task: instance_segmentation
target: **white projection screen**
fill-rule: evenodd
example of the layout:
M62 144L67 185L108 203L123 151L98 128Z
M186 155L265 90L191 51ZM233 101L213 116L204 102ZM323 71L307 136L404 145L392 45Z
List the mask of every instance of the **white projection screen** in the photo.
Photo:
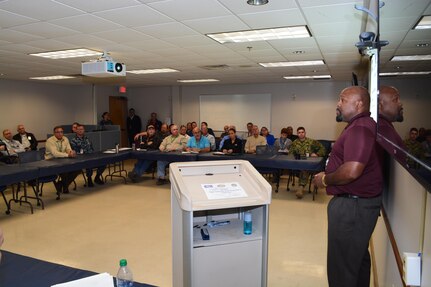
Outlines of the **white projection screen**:
M200 95L200 122L204 121L208 123L209 127L216 131L222 131L225 124L234 125L238 131L245 131L247 123L252 122L260 127L265 126L271 131L271 94L232 94L228 95Z

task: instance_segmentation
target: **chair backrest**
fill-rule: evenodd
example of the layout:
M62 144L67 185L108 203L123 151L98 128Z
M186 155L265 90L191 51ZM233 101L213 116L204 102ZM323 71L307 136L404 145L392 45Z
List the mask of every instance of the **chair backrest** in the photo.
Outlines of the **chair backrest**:
M327 140L318 140L318 142L319 142L324 146L325 150L325 157L327 157L330 153L332 149L332 147L333 141Z
M276 153L276 150L274 146L264 145L259 145L257 146L256 147L256 154L259 155L272 155Z
M31 150L33 151L29 151L23 152L18 154L19 162L21 163L25 163L37 161L45 159L44 158L44 150L39 150L35 151Z

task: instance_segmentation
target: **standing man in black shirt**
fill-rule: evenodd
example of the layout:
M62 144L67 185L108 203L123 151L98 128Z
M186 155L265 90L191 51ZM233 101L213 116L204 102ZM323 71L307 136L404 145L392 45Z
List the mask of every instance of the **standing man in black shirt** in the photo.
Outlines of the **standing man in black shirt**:
M129 142L129 146L132 146L133 142L134 144L134 139L135 135L141 132L141 121L140 117L135 114L135 110L132 108L130 109L129 110L129 115L127 119L127 131Z

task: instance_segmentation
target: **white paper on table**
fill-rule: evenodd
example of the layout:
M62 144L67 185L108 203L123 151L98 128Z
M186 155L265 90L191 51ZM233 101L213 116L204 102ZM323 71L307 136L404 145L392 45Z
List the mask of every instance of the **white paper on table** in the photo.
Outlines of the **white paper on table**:
M64 283L53 285L50 287L114 287L113 278L110 274L106 273L102 273L96 275L76 280Z
M222 199L235 198L248 197L247 193L243 189L238 182L228 182L226 183L219 183L205 184L201 184L201 185L205 192L208 199Z
M123 147L118 149L120 150L119 151L131 150L133 148L129 147Z

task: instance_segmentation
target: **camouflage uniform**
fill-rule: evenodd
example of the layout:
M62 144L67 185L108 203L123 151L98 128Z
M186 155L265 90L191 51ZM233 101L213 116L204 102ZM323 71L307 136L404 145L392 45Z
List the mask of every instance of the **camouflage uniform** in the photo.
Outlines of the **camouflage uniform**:
M302 141L299 139L294 140L289 150L291 152L290 153L303 155L310 154L314 153L321 157L325 156L325 149L323 145L319 142L313 139L307 137ZM309 172L307 171L300 171L299 176L299 185L302 186L306 186L309 175Z
M404 142L408 152L412 155L419 159L421 159L424 155L424 151L422 146L421 143L415 140L416 141L411 141L410 139L406 139ZM412 159L409 156L407 159L407 163L410 168L417 168L419 167L417 163Z

